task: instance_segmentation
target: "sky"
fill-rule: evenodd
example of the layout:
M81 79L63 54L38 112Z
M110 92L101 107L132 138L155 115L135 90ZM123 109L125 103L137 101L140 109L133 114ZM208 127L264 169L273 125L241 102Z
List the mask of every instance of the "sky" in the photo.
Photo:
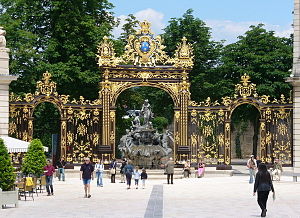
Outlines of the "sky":
M244 34L248 30L250 25L255 25L260 23L264 23L267 29L275 31L277 36L288 37L292 32L292 27L293 17L292 13L293 9L293 0L110 0L110 2L114 4L115 8L112 10L121 21L121 25L128 14L133 14L140 20L149 20L152 24L152 30L157 34L163 33L162 29L166 27L170 18L180 17L190 8L194 10L194 16L206 22L207 26L211 28L213 39L218 41L222 40L226 40L226 43L231 43L237 41L237 37ZM121 32L121 27L117 27L112 33L117 37Z

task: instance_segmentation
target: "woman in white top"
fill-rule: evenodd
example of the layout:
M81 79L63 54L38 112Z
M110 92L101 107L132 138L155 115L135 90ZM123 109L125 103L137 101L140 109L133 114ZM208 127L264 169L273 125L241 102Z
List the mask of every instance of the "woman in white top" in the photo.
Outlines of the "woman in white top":
M95 167L97 182L97 187L103 187L103 179L104 165L102 160L98 160L97 165L96 163Z

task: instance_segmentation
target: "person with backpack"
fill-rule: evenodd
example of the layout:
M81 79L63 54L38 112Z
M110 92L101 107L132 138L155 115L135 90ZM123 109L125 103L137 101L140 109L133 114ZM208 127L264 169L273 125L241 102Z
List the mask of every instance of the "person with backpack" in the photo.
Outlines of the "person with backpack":
M126 176L127 185L127 189L130 189L131 185L132 173L133 175L134 169L131 163L132 163L131 160L128 160L128 162L124 168L124 172Z
M272 190L273 194L275 193L270 173L268 172L267 167L265 164L261 163L258 167L258 171L256 175L253 194L254 197L257 191L257 201L262 211L261 213L261 217L265 217L266 215L267 209L266 207L269 194L270 190L271 192Z

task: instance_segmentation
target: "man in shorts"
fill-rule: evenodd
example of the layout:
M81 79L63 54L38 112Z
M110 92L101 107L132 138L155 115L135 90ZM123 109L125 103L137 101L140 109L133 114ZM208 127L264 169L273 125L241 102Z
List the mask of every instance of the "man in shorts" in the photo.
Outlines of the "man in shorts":
M84 160L84 164L81 165L80 172L80 181L82 178L84 187L85 194L84 198L89 198L91 197L90 190L90 183L92 178L93 180L93 174L94 168L92 164L91 163L89 158L85 158Z

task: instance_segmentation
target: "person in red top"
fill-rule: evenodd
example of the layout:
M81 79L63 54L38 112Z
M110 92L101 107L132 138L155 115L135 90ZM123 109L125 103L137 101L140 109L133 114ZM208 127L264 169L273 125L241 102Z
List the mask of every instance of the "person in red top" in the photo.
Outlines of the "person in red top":
M53 175L55 171L55 169L52 165L51 161L50 160L46 163L48 164L44 167L44 173L46 177L46 187L48 194L47 196L50 196L50 188L51 190L51 195L53 195L53 184L52 186Z

